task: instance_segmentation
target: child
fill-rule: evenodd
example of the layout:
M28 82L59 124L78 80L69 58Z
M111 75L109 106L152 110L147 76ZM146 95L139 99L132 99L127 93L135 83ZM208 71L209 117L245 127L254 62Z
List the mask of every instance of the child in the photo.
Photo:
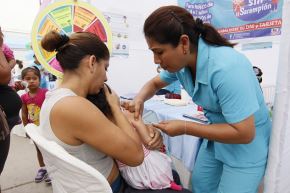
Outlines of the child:
M45 99L45 95L48 89L44 89L40 88L39 89L41 76L39 71L38 68L32 67L28 67L23 70L21 74L22 80L28 83L28 93L26 93L21 96L22 102L22 120L25 127L28 123L33 123L38 126L39 124L39 115L42 104ZM38 163L39 161L40 168L35 178L35 182L40 182L44 180L45 180L46 183L50 183L51 181L46 171L41 152L39 150L36 145Z
M123 177L128 184L132 187L136 189L163 189L170 188L176 190L181 190L182 188L173 181L173 178L171 164L171 159L164 153L157 151L148 150L143 145L144 155L144 160L142 164L136 167L131 167L117 161L119 169ZM103 89L96 95L90 95L86 97L94 104L110 119L112 119L112 115L110 107L107 101ZM147 143L151 138L147 130L146 126L143 122L141 118L134 120L133 114L128 111L124 111L130 121L137 131L143 143Z

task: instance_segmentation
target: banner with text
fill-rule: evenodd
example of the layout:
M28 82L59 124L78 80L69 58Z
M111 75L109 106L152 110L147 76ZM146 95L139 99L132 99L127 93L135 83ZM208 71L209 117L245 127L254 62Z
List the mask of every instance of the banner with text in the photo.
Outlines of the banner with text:
M239 39L258 37L267 36L273 36L281 34L282 19L282 12L283 0L224 0L220 1L214 0L178 0L178 5L188 10L192 14L194 18L200 18L205 22L210 23L218 29L219 33L225 37L230 40Z

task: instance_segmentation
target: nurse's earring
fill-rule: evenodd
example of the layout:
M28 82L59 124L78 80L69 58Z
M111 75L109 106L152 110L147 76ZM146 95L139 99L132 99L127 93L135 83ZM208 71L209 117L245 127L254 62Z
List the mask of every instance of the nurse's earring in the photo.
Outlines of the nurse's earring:
M186 55L187 53L187 51L185 50L183 50L183 54Z

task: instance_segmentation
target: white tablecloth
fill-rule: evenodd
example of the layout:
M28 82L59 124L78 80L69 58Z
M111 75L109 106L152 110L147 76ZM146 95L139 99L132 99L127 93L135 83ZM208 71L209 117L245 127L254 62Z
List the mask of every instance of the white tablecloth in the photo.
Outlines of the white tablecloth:
M189 171L192 171L195 161L196 156L200 145L200 139L197 137L187 135L183 135L174 137L169 137L168 135L164 135L164 142L168 149L170 154L183 162L183 163ZM156 121L169 120L176 120L174 119L182 120L193 121L183 117L182 114L192 114L197 113L197 109L195 105L191 103L185 106L173 106L165 104L161 101L152 99L146 102L144 106L144 114L149 113L147 112L151 111L155 112L158 120Z

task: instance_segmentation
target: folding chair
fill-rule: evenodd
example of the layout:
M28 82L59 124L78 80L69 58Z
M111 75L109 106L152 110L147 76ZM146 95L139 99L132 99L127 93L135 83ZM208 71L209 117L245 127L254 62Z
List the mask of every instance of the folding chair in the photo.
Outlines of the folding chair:
M51 177L53 192L56 193L112 193L111 187L105 177L97 170L86 163L71 155L59 145L56 142L48 140L41 135L40 128L33 124L29 124L24 128L27 134L34 142L40 150L43 156L50 179Z

